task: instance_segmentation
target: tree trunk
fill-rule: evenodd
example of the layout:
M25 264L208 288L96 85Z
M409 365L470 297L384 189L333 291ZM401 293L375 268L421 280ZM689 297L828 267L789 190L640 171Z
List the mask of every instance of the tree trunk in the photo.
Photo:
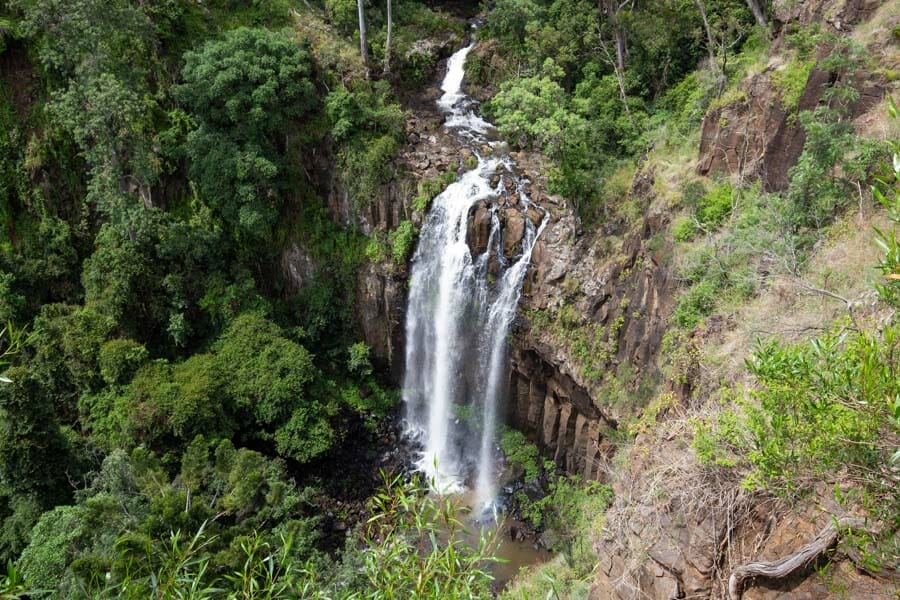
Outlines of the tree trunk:
M360 49L366 80L369 76L369 65L367 45L366 28L364 11L363 0L357 0L359 25L360 43Z
M765 7L760 4L759 0L746 0L748 5L752 12L755 18L758 25L762 27L767 27L767 21L764 8Z
M715 56L715 42L712 34L703 0L695 0L695 4L696 4L700 13L704 26L707 38L707 42L708 52L711 68L717 69L717 62Z
M616 23L615 35L616 39L616 54L618 70L624 77L625 69L625 60L627 52L626 41L626 35L623 29Z
M387 32L385 46L384 71L385 75L390 73L391 50L392 40L392 0L387 0Z
M799 569L804 568L813 563L821 554L829 549L837 541L841 534L851 530L861 529L864 525L864 521L860 518L852 516L846 516L831 522L820 532L814 540L794 553L778 560L767 562L753 562L742 565L734 569L729 577L728 588L730 600L741 600L745 580L757 577L776 579L787 577Z

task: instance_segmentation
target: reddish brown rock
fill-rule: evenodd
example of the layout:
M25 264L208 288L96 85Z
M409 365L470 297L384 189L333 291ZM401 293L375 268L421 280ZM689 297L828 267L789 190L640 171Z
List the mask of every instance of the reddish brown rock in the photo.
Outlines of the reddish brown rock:
M521 243L524 237L525 227L525 214L514 208L508 208L503 211L502 224L503 222L502 237L503 253L508 258L512 258L521 252Z

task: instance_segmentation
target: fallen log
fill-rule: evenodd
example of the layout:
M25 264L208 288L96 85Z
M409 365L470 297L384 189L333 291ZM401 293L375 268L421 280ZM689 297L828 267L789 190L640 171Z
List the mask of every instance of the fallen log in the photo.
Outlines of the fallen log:
M730 600L740 600L743 593L744 582L749 579L759 577L771 579L780 579L788 576L797 570L806 567L816 560L821 554L833 546L843 532L862 528L864 524L863 519L853 516L845 516L836 520L832 519L826 527L820 531L814 540L796 552L780 559L768 562L753 562L742 565L734 569L729 578L728 588Z

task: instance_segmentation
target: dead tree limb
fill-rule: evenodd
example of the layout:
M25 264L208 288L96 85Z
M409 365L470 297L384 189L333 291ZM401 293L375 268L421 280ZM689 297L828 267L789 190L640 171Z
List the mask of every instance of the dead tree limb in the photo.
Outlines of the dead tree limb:
M832 519L826 527L820 531L814 540L793 554L772 562L753 562L742 565L734 569L729 577L728 588L730 600L740 600L743 593L744 582L749 579L757 577L772 579L779 579L784 578L814 562L820 555L832 547L843 532L863 528L864 522L861 518L853 516L845 516L836 520Z

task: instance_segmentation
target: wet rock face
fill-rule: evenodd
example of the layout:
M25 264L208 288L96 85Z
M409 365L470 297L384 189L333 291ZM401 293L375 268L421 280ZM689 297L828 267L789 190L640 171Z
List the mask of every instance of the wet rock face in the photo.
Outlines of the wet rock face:
M492 212L488 202L483 201L476 204L472 211L472 215L468 224L467 241L470 247L473 256L482 254L487 250L489 241L492 219Z
M508 259L512 259L521 252L521 246L525 232L525 215L516 208L508 208L503 211L501 220L502 226L502 244L504 256Z
M293 292L298 292L303 288L306 282L311 281L315 274L318 267L304 246L296 241L282 251L280 262L283 277L288 283Z
M381 372L388 373L393 381L398 382L402 380L404 357L404 321L406 298L406 285L405 274L394 269L389 265L367 264L357 272L357 289L355 303L358 322L365 341L372 349L373 366Z

